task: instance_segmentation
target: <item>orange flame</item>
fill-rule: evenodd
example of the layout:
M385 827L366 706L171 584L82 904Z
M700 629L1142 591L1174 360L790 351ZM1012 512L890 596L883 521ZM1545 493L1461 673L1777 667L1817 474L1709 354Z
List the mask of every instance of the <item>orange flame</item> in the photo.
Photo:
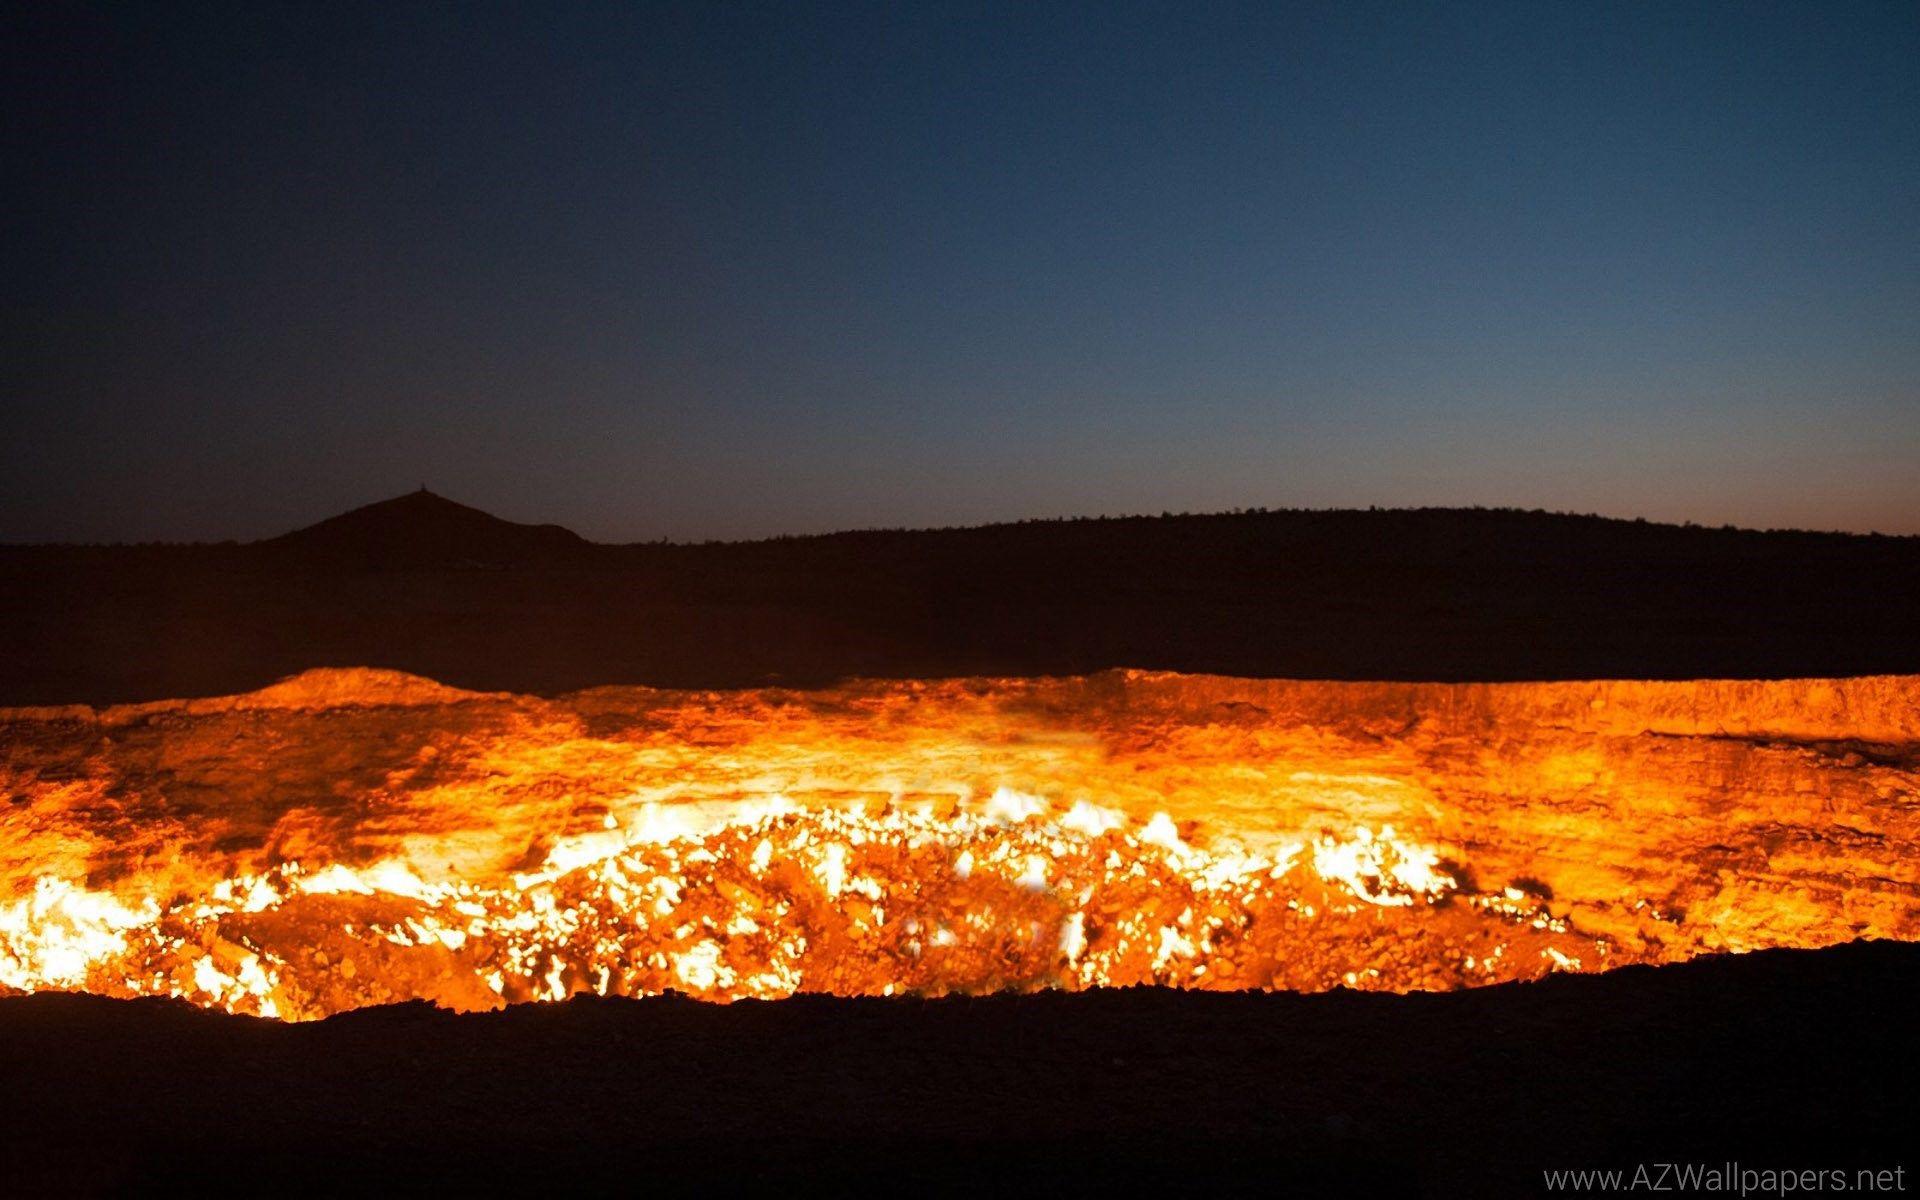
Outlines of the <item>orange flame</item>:
M1688 695L1722 731L1720 685L1528 685L1472 690L1405 685L1381 718L1381 685L1297 685L1133 675L1102 681L864 684L843 692L690 696L629 690L548 701L466 694L376 673L334 672L247 697L113 710L0 711L13 750L0 779L17 799L0 831L0 990L81 989L117 996L170 995L235 1012L308 1020L372 1003L419 998L466 1010L587 992L636 996L673 990L713 1000L819 992L883 995L1156 984L1182 987L1444 989L1764 945L1822 945L1856 935L1913 937L1920 926L1910 752L1914 681L1749 685L1752 708L1792 701L1764 691L1805 688L1882 688L1838 697L1847 720L1877 722L1874 760L1759 730L1750 749L1645 726L1631 704L1664 714ZM183 807L170 792L212 798Z

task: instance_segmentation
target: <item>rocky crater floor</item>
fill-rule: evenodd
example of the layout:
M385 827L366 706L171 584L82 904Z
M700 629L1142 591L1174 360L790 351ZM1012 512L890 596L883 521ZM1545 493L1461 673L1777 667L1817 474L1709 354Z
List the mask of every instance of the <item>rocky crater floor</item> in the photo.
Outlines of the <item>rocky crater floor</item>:
M1920 676L1761 681L1386 684L1274 681L1123 671L1081 677L851 683L834 689L697 692L605 687L551 698L461 691L392 671L318 669L249 695L122 706L0 709L0 990L173 996L236 1012L300 1019L411 998L469 1010L584 993L637 996L676 990L703 998L974 993L1150 983L1183 988L1437 990L1760 949L1920 936Z

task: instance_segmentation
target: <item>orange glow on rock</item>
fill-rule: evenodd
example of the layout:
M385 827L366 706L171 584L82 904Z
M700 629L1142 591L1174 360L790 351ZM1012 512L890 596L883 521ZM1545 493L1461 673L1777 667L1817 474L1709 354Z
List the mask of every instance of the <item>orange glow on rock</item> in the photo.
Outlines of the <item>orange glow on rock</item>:
M1463 685L1313 683L1116 672L1085 678L853 683L834 690L689 693L607 687L553 699L468 693L389 671L314 671L251 695L120 707L1 710L0 989L175 995L230 1010L299 1020L412 997L469 1009L592 991L637 996L671 989L714 1000L795 993L914 994L1155 983L1180 987L1442 989L1730 951L1920 934L1920 678Z

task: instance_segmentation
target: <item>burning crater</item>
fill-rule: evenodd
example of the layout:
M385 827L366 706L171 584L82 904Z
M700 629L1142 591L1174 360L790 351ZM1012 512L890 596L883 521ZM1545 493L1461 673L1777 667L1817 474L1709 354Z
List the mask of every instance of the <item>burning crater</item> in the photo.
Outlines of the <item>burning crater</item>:
M313 671L251 695L117 707L0 709L0 992L51 989L181 997L230 1011L302 1019L413 997L467 1010L591 991L636 996L672 989L713 1000L814 992L891 995L1155 983L1208 989L1442 989L1775 946L1816 947L1861 937L1920 938L1920 678L1471 685L1300 683L1123 671L1084 678L859 683L828 691L677 692L608 687L551 699L463 692L390 671Z

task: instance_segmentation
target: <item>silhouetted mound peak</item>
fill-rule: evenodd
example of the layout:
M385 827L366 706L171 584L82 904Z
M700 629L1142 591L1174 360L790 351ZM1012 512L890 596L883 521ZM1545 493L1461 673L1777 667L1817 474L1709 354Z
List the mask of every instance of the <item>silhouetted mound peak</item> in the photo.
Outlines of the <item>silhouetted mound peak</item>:
M378 566L436 566L461 565L484 567L548 562L569 556L591 544L562 526L513 523L422 489L418 491L358 508L260 544L282 551L339 562Z

